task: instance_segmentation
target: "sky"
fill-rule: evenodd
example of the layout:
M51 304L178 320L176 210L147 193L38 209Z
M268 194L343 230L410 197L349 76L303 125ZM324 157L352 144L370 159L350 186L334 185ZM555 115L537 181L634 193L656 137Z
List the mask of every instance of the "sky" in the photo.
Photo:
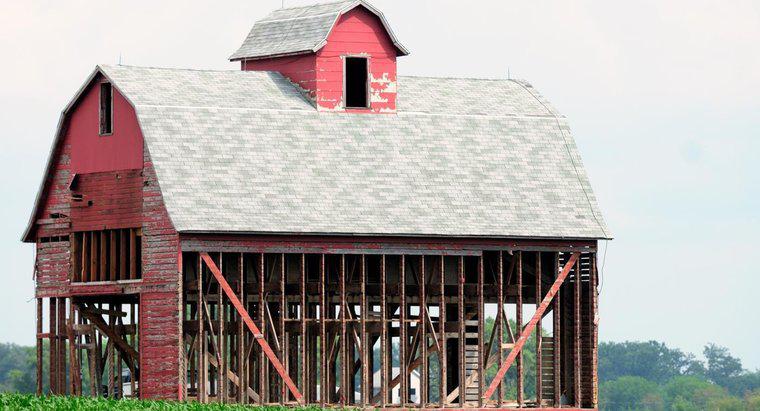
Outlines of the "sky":
M760 368L760 311L756 303L760 282L760 69L760 2L747 0L725 2L693 0L619 2L599 1L532 1L374 0L412 55L399 59L400 75L527 79L568 118L601 207L615 240L601 246L602 280L600 302L600 339L604 341L655 340L698 354L709 341L728 347L750 369ZM187 68L238 69L226 59L244 39L254 21L281 5L281 0L201 2L181 1L0 1L0 186L2 194L0 229L0 260L4 265L0 295L0 342L34 344L33 246L19 241L32 207L61 110L98 63ZM307 1L285 0L285 6L311 4Z

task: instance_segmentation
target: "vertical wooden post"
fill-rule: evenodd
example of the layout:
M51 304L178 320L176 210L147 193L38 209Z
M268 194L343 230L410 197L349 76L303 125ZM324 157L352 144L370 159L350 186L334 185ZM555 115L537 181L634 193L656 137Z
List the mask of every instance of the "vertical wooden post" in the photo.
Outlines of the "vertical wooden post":
M420 261L419 288L419 316L418 327L420 327L420 338L421 344L422 366L419 397L421 407L425 408L428 401L428 385L429 381L428 374L428 353L427 322L426 277L425 255L420 255Z
M129 277L132 281L137 278L137 248L136 229L129 229Z
M540 317L537 322L536 331L536 402L541 407L542 393L542 323ZM535 301L536 309L538 309L542 300L542 283L541 252L536 252L535 275Z
M446 318L445 278L445 255L440 255L440 289L439 312L439 333L441 341L440 344L440 349L438 354L439 358L440 376L439 386L440 390L439 399L439 406L442 408L446 406L448 393L447 384L447 362L448 358L447 351Z
M459 255L458 260L458 327L459 339L458 337L459 351L458 361L459 369L459 403L460 407L464 407L466 399L466 371L465 367L466 359L465 360L466 352L464 311L464 286L465 282L464 271L464 257Z
M388 333L387 311L386 290L387 285L386 272L386 257L383 253L381 257L381 297L381 302L380 306L381 312L381 342L380 346L381 362L381 397L380 406L383 407L388 403L389 399L388 385L389 383L389 370Z
M573 350L574 368L573 372L574 394L574 402L576 407L580 407L582 394L581 382L580 339L581 325L580 327L581 303L581 266L581 258L574 267L574 276L573 289L574 295L573 310Z
M407 326L406 284L405 273L406 259L404 254L400 255L399 280L399 297L400 301L399 316L400 335L399 352L400 361L399 367L401 380L400 387L400 401L402 409L406 406L408 399L408 369L407 348L408 347Z
M128 238L127 231L123 229L118 230L119 234L119 269L118 280L124 280L128 278L127 265L127 261L129 257L128 252Z
M485 333L484 312L484 297L483 293L484 273L484 257L482 253L478 257L478 274L477 295L478 305L477 309L478 321L478 366L477 370L478 374L478 406L482 408L483 406L483 393L485 377L484 371L486 367L484 363L486 354L484 346Z
M58 372L57 368L58 364L57 359L57 328L56 324L57 320L56 303L55 298L49 298L49 389L51 394L59 394L58 389Z
M309 369L309 359L307 353L307 327L308 305L306 294L306 259L305 254L301 253L300 276L300 332L301 336L300 341L301 384L301 388L305 401L307 405L311 400L311 391L309 385L309 371L316 372Z
M248 404L248 395L247 390L248 386L247 375L247 361L245 361L245 342L246 336L243 319L241 315L236 315L238 328L237 333L237 358L238 390L238 402L244 404ZM247 310L248 308L245 296L245 286L244 253L239 253L239 285L238 289L239 299Z
M369 346L368 341L366 325L366 320L368 316L368 308L366 294L366 258L363 253L360 257L360 267L361 309L361 318L360 322L361 332L361 352L362 356L361 361L361 404L364 408L368 405L372 391L372 383L370 379L370 370L369 365L372 355L372 347Z
M90 260L89 262L90 270L90 274L89 281L92 282L98 281L98 276L97 255L98 251L97 242L97 235L94 231L89 233L90 241L90 251L89 256Z
M560 314L561 288L557 292L553 301L553 351L554 395L554 407L561 407L561 360L560 356L561 340L561 325ZM554 253L554 279L560 275L559 262L559 253Z
M80 238L82 234L80 233L72 232L70 236L71 254L71 272L70 274L71 282L79 282L81 279L81 271L80 267L81 259L81 243Z
M117 281L117 272L118 268L117 259L117 248L118 244L117 241L116 230L109 230L110 234L110 241L109 248L110 252L109 271L109 276L110 281Z
M36 329L37 333L36 338L36 355L37 359L36 364L36 394L40 397L43 393L43 371L42 373L43 365L42 363L43 359L43 342L42 338L43 322L43 298L37 298L36 321Z
M348 381L349 377L349 367L353 368L353 363L349 366L348 362L347 341L347 333L346 314L347 306L346 299L345 276L345 255L341 253L340 260L339 274L340 310L340 360L341 364L340 383L340 390L341 394L340 401L341 405L345 407L348 401L350 386Z
M100 231L99 235L100 247L99 260L100 258L99 278L98 276L99 281L107 281L109 277L107 270L108 250L107 245L108 237L106 231Z
M260 322L260 328L262 335L266 336L265 304L266 305L264 292L265 288L265 254L260 252L259 265L258 314ZM266 374L268 370L267 361L263 349L259 348L259 356L258 360L259 368L259 405L264 405L268 399L267 393Z
M285 328L285 321L287 314L287 309L285 296L286 274L286 264L285 253L280 253L280 274L279 289L280 293L279 310L279 334L280 344L279 357L285 369L285 373L289 373L289 362L288 357L289 353L288 346L288 340ZM278 380L280 405L284 403L287 399L287 387L282 382Z
M320 379L321 379L320 386L320 405L324 408L326 402L330 401L328 397L329 390L327 386L328 378L327 379L328 366L326 333L327 313L326 289L325 260L325 255L321 253L320 264L320 283L319 287L320 291L320 308L321 312L320 317L320 364L321 368Z
M66 298L57 298L58 305L57 312L58 316L57 327L58 353L58 389L60 394L63 395L67 394L66 373L66 342L67 338L66 323Z
M593 253L590 258L591 262L591 267L589 285L590 300L589 315L591 358L592 386L591 407L595 409L598 405L598 360L597 356L598 352L598 327L597 306L598 302L597 285L598 278L597 265L597 254Z
M504 358L504 317L504 283L503 260L503 251L498 251L498 267L497 280L498 284L497 289L497 308L495 328L498 333L498 369L501 368ZM501 407L503 403L503 391L502 384L499 384L497 394L497 407Z
M218 390L217 395L219 402L223 404L227 402L227 380L226 376L227 364L227 346L225 337L227 332L225 328L226 317L223 291L221 286L218 286L217 307L216 313L219 327L217 338L219 353L218 359L219 363L217 369L217 384ZM219 256L219 262L218 266L220 271L224 276L223 255L220 251Z
M207 387L206 386L208 366L206 362L207 352L207 347L206 334L204 328L204 318L205 312L203 308L204 293L203 274L203 266L201 262L201 258L199 253L197 260L197 285L198 289L197 302L197 319L199 346L198 384L197 395L198 401L202 403L206 402Z
M516 319L518 334L521 334L523 329L523 252L519 251L517 255L517 278L516 276L517 288ZM523 383L524 379L523 356L522 349L518 353L516 361L517 371L517 399L518 407L522 407L524 402L523 395Z

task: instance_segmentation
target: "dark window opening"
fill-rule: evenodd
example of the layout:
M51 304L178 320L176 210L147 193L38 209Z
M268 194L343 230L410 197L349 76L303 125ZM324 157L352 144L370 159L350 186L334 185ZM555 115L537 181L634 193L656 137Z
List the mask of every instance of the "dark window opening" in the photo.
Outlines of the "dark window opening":
M112 97L112 87L110 83L100 83L100 113L99 117L100 121L100 135L107 135L113 133L113 120Z
M347 108L369 108L368 93L368 59L356 57L346 57L345 62L345 96Z

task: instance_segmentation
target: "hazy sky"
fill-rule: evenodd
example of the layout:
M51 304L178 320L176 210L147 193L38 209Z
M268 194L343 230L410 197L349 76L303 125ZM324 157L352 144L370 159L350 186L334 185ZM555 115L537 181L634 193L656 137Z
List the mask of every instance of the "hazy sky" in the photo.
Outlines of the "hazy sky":
M757 303L760 287L760 46L760 4L756 1L528 1L410 1L374 0L412 54L399 60L399 74L507 78L507 74L528 80L568 117L607 221L616 238L609 245L603 275L600 336L602 340L655 339L698 354L707 341L725 345L742 358L747 368L760 368L760 315ZM166 67L237 69L225 59L239 46L255 20L281 5L281 0L204 2L172 1L0 1L0 185L2 192L0 231L0 260L4 265L0 295L0 342L34 343L33 246L19 243L40 180L60 111L97 63L118 63L120 54L124 64ZM302 1L286 0L286 5L307 4Z

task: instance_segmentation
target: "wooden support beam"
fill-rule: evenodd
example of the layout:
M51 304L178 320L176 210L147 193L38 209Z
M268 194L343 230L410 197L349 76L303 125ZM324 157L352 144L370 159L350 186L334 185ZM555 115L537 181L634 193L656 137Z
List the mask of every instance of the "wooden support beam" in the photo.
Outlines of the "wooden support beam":
M106 231L100 231L99 234L100 249L99 256L99 262L100 262L98 279L101 281L107 281L108 279L107 265L108 255L107 240L108 236Z
M90 247L89 260L90 272L89 281L94 282L98 280L98 276L97 255L98 251L97 244L97 234L93 232L89 232Z
M281 358L285 373L290 376L288 356L289 355L288 344L288 340L285 328L285 319L287 315L287 311L285 295L286 283L286 266L285 253L280 253L280 270L279 293L280 298L279 305L279 358ZM285 403L287 399L287 391L283 384L279 384L279 401L281 405Z
M445 329L446 318L445 277L445 256L441 254L440 259L439 273L440 283L439 318L439 334L441 340L438 353L440 373L439 388L439 406L442 408L448 404L447 398L448 394L447 383L447 341L447 333Z
M137 242L136 229L129 229L129 279L133 280L137 278Z
M405 254L400 256L399 273L399 289L398 287L400 305L399 312L400 340L399 347L400 365L399 363L400 374L402 377L399 394L400 398L401 408L405 407L408 401L408 381L407 372L408 368L407 349L408 340L407 331L407 316L406 293L406 278L405 274L406 262Z
M522 331L519 338L507 358L498 371L488 389L484 395L483 400L486 401L491 397L509 368L514 361L520 351L521 351L529 336L533 331L538 321L551 302L570 271L575 264L581 253L573 253L556 280L544 298L541 304L534 314L527 326Z
M37 359L36 364L36 392L37 396L43 395L43 343L42 335L43 325L43 298L36 298L37 305L36 312L36 329L37 333L36 342L36 355Z
M591 344L592 384L591 407L596 408L598 405L598 321L597 308L598 301L597 284L598 279L597 264L597 256L594 252L590 257L591 263L591 272L589 284L590 301L589 314L589 320Z
M542 324L541 322L542 318L539 318L537 322L535 338L536 342L536 381L535 385L536 389L536 401L539 406L541 406L543 385L542 382ZM535 253L536 257L535 264L535 295L536 309L539 308L542 295L542 289L541 291L542 281L541 252L539 251Z
M55 298L49 298L49 332L50 336L49 341L49 390L51 395L59 394L57 384L58 382L57 378L58 374L57 349L57 337L56 339L57 328L56 324L57 320L57 315Z
M582 395L581 374L581 350L580 345L581 317L581 262L579 261L574 265L573 291L574 295L573 308L573 365L574 403L576 407L580 408Z
M522 334L523 326L523 251L518 251L516 256L517 260L517 268L516 283L517 291L516 314L516 325L518 333ZM524 403L524 389L523 385L524 381L523 354L521 349L517 353L516 363L517 371L517 380L516 384L517 394L517 406L522 407Z
M363 407L367 407L370 399L369 396L372 395L372 382L370 379L370 370L369 365L372 355L372 347L368 344L368 340L366 324L366 320L369 314L368 309L366 293L366 283L367 279L366 266L366 257L362 253L360 263L361 313L360 323L361 331L361 404Z
M561 360L560 356L561 340L561 321L560 317L561 307L561 290L558 290L552 305L553 309L553 381L554 396L553 401L555 407L561 407ZM559 259L559 253L554 252L554 276L560 276Z
M427 312L427 307L426 278L425 255L420 255L420 272L418 276L419 286L419 300L420 302L418 327L420 331L421 349L421 363L422 369L420 374L421 376L419 397L421 406L426 407L428 400L428 388L429 380L428 373L429 369L428 358L428 352L427 323L428 319Z
M109 271L109 277L110 281L115 281L118 279L117 274L118 266L117 257L118 245L117 238L117 234L116 230L109 230L110 237L109 252L110 250Z
M465 370L466 354L464 309L465 305L464 300L464 286L465 282L464 271L464 257L459 255L458 260L458 342L459 354L458 358L459 372L458 384L460 388L459 393L459 406L464 408L466 400L466 368Z
M222 287L218 287L216 307L216 316L218 327L216 351L220 362L220 366L216 368L217 373L216 377L217 387L217 400L223 404L227 402L227 379L225 378L227 366L227 345L225 336L226 334L225 325L226 321L225 314L225 304L223 298L223 292ZM223 254L219 253L219 261L218 268L220 276L223 280Z
M477 300L478 332L478 364L477 368L478 378L478 406L482 408L483 406L483 401L482 397L485 379L484 366L490 352L490 342L488 351L484 350L485 325L484 320L484 295L483 290L484 284L484 266L483 255L481 254L478 258Z
M248 403L249 397L255 401L255 397L247 395L248 390L252 391L248 384L248 371L247 362L245 356L245 340L246 336L242 317L238 314L236 319L237 325L237 338L236 342L237 366L236 370L239 376L238 393L238 401L243 404ZM247 300L245 294L245 283L244 254L239 252L238 267L239 267L238 290L239 300L245 303Z
M328 392L328 379L327 336L326 328L328 311L327 307L326 290L325 255L321 253L320 258L320 280L319 284L320 296L320 355L320 366L321 370L320 377L320 404L323 409L327 401L329 403Z
M254 323L241 303L232 291L229 285L210 256L206 253L202 251L201 256L209 269L219 283L224 292L235 308L241 316L259 344L267 357L272 363L275 369L287 386L291 393L299 404L303 404L303 398L300 392L284 369L281 363Z
M139 356L138 352L110 327L105 322L100 315L94 313L91 309L90 305L83 303L78 303L77 307L80 314L82 316L95 326L101 333L105 335L114 342L116 348L119 349L128 361L128 364L132 364L132 370L136 370L139 363Z
M381 313L381 325L382 323L380 348L381 358L381 395L380 406L383 407L389 402L389 359L388 346L389 348L388 337L387 306L386 295L387 282L386 275L386 257L383 253L381 257L380 278L381 276L381 301L380 305Z
M266 303L264 291L265 285L265 254L261 253L259 256L259 268L258 272L259 276L258 287L258 316L260 323L262 337L266 337L265 311ZM264 405L268 399L268 391L266 381L266 377L268 370L267 360L263 349L260 349L258 358L259 376L259 396L260 398L259 405Z
M495 331L498 332L498 348L498 365L500 369L504 359L503 355L504 337L504 296L503 289L504 291L503 251L499 251L497 269L498 269L497 278L498 285L497 288L497 314L498 327L495 327ZM502 385L499 383L497 397L497 407L501 407L503 404L504 394Z
M346 289L345 254L340 254L339 279L340 307L340 321L341 333L339 338L340 344L340 361L341 375L340 388L341 392L340 401L341 405L345 407L348 402L348 396L354 393L349 391L349 386L348 382L349 376L349 370L347 346L347 332L346 313L347 309L346 298Z
M309 340L307 336L307 326L308 306L306 290L306 259L305 254L301 254L300 271L300 336L300 348L301 380L301 389L306 399L306 403L310 402L311 394L309 384L309 372L315 372L315 370L310 370L310 363L307 348Z
M203 268L200 255L198 255L197 262L197 274L198 292L196 304L198 332L199 340L198 363L198 379L197 398L200 403L205 403L207 400L207 390L206 386L208 369L207 358L207 337L204 329L205 311L201 307L204 303L204 297L203 293L204 287Z

